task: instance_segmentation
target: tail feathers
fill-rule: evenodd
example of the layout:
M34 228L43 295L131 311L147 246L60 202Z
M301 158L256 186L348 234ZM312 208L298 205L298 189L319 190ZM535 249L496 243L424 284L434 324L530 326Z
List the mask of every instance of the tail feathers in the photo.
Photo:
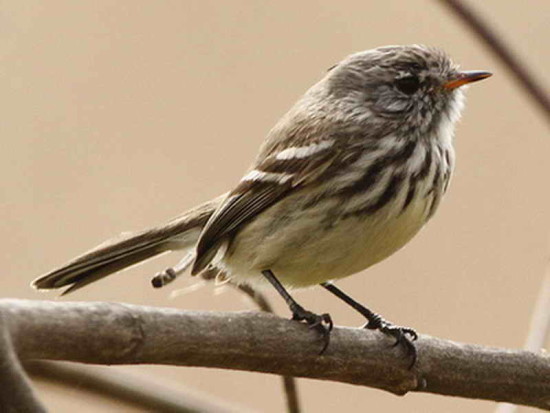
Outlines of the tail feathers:
M140 234L135 237L131 236L123 240L113 240L94 249L76 258L61 268L54 270L35 280L32 285L38 289L55 289L70 286L62 295L76 290L88 284L159 254L168 250L166 242L151 242L141 245L137 242L133 245L127 245L136 241Z
M158 250L153 248L135 252L126 257L122 260L120 259L112 262L108 262L103 265L92 268L77 275L74 275L68 279L65 285L71 285L60 295L65 295L81 288L89 284L107 276L153 257L165 251L161 250Z
M133 233L127 233L106 242L76 258L65 265L46 274L33 281L32 286L38 289L55 289L69 286L62 295L72 292L109 275L163 253L172 250L188 250L193 248L203 227L225 195L222 196L199 206L174 219L165 225L149 230Z

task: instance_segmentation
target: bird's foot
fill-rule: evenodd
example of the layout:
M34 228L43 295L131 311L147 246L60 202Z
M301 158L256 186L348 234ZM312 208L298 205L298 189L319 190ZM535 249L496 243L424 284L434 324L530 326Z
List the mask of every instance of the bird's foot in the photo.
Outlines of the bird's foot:
M333 328L333 322L330 315L326 313L319 315L309 311L298 305L296 305L291 309L293 314L292 316L292 320L301 321L305 321L311 329L317 330L322 336L324 343L319 355L323 354L327 348L329 344L330 338L330 334Z
M393 346L402 345L410 358L412 359L409 367L410 370L414 366L417 360L417 350L413 342L418 339L418 335L414 329L395 325L385 320L377 314L374 314L374 316L370 318L367 324L365 324L364 328L375 330L378 330L385 334L395 338L395 342Z

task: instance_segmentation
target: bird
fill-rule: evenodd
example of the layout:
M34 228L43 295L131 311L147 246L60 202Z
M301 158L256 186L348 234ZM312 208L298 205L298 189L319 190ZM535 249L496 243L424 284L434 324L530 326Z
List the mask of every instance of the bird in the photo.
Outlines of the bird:
M290 289L320 285L366 317L365 328L380 331L404 346L415 364L417 355L414 343L418 336L414 329L393 324L357 301L336 286L334 281L362 271L390 256L409 242L435 213L449 185L455 163L454 130L463 108L465 86L491 76L487 71L462 71L442 49L421 45L395 45L380 47L351 54L329 69L282 117L268 133L255 160L236 185L226 193L202 204L157 227L116 237L33 281L32 285L38 289L67 288L64 293L72 292L104 277L167 251L182 251L184 256L176 265L157 274L152 281L154 287L161 287L191 268L191 274L216 274L235 283L261 288L272 285L286 302L295 321L303 322L322 333L324 352L328 345L333 322L329 313L317 314L302 307L290 294Z

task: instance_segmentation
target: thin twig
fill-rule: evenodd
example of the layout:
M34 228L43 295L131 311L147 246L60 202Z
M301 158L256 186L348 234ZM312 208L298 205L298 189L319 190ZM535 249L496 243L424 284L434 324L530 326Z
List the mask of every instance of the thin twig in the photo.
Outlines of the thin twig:
M550 263L547 267L546 272L533 313L530 325L530 329L525 347L526 350L539 351L547 342L550 335Z
M532 316L528 335L524 349L532 351L538 351L544 347L550 336L550 262L547 266L545 275ZM496 410L496 413L513 413L517 411L517 406L507 403L499 403Z
M515 78L541 110L548 120L550 120L550 98L542 86L536 81L527 68L511 50L511 48L502 40L502 36L496 34L495 30L490 27L488 23L481 18L476 12L462 1L458 0L440 0L441 3L449 8L480 38L514 76Z
M211 367L251 371L335 381L373 387L401 395L413 391L508 402L550 409L550 356L542 352L500 349L457 343L421 335L416 343L419 359L413 370L408 369L410 361L402 347L392 348L390 338L371 330L335 327L332 333L330 346L322 356L318 354L323 343L317 332L304 325L261 312L232 313L198 312L111 303L77 303L3 299L0 303L0 329L9 336L21 360L41 359L73 361L100 364L157 364Z
M257 306L260 310L265 312L274 314L273 308L265 296L248 285L244 284L235 284L231 283L231 285L249 297Z
M287 413L299 413L301 412L298 393L296 379L291 376L282 376L283 386L287 404ZM273 309L269 302L265 296L248 285L244 284L231 284L251 298L253 302L257 305L260 310L270 313L274 313Z
M21 365L18 357L17 350L13 342L13 338L8 326L10 321L9 316L4 313L0 312L0 326L5 328L0 328L0 375L1 379L0 394L0 407L2 411L11 412L46 412L46 409L36 396L32 388L30 381L27 377Z
M244 294L251 299L258 308L262 311L274 314L274 310L265 296L250 286L245 284L236 284L228 280L228 284ZM282 376L283 386L283 390L285 395L288 413L300 413L299 400L296 381L294 377L288 376ZM200 277L207 281L214 281L220 278L224 280L224 275L217 268L212 268L201 273ZM162 287L174 281L176 276L165 277L165 272L155 276L153 280L153 285L157 288Z
M193 412L218 413L235 413L242 410L235 408L229 408L226 403L215 403L211 397L206 398L187 390L172 390L147 379L142 379L125 374L106 367L89 366L80 364L36 360L24 363L25 370L34 378L56 382L66 386L70 384L78 387L78 389L96 393L102 396L107 396L134 406L151 411L167 413L189 413Z
M300 407L299 398L297 390L296 381L294 377L290 376L282 376L283 382L283 388L286 396L287 408L288 413L300 413Z

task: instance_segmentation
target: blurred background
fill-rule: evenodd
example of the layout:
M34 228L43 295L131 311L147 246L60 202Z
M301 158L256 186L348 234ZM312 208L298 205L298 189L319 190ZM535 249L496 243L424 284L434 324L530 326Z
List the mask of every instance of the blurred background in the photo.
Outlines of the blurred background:
M512 348L523 346L532 309L549 258L550 196L548 188L550 142L547 123L509 74L458 20L437 2L425 0L260 2L256 1L75 1L3 0L0 12L0 41L2 109L0 166L1 296L32 299L56 299L57 293L40 294L29 287L30 280L118 233L158 224L234 185L250 163L268 130L293 102L331 66L349 53L382 45L420 43L442 47L464 68L492 70L493 78L469 89L467 108L457 131L457 167L451 189L435 217L409 245L386 261L365 272L339 282L339 286L392 321L417 328L419 332L457 341ZM150 276L181 258L172 254L97 283L62 300L97 300L215 311L241 311L255 308L243 295L229 288L219 291L212 284L170 300L169 293L196 283L186 276L164 289L152 290ZM153 366L112 367L174 388L192 389L250 411L283 412L285 404L278 376L208 369ZM401 398L377 390L335 383L301 379L298 383L303 411L464 412L492 412L494 403L413 393ZM474 5L500 32L548 89L550 2L528 0L521 3L487 0ZM80 391L76 382L70 388L40 382L36 389L52 412L90 412L131 409ZM355 326L364 321L341 302L319 288L296 292L297 300L313 311L330 312L337 324ZM269 297L281 316L290 316L280 297L270 292Z

